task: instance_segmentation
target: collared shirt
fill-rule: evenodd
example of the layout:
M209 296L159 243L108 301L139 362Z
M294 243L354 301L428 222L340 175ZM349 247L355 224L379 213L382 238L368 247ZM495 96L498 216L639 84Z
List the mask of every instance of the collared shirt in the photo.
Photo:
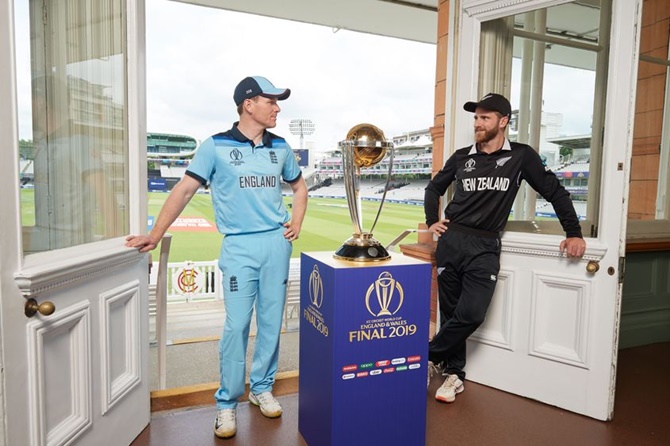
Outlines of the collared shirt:
M517 193L524 179L530 186L552 204L562 226L568 237L581 237L581 228L569 194L561 184L556 176L545 164L535 150L528 145L505 140L503 146L498 150L490 154L477 150L476 144L457 150L446 162L443 168L429 183L425 191L424 206L427 225L432 225L439 220L439 198L443 196L451 183L455 182L455 193L445 210L445 217L454 223L476 229L493 232L501 232L506 224Z
M267 131L264 132L261 143L256 145L239 131L237 121L230 130L210 137L201 144L187 170L186 174L205 184L210 184L218 231L225 235L241 234L265 232L278 229L291 218L282 200L281 181L292 183L301 178L301 172L291 148L284 139Z

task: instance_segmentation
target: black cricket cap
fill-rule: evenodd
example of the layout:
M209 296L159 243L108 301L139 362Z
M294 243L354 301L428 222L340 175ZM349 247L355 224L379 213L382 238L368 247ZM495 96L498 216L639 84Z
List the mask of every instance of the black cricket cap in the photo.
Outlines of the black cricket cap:
M504 116L511 117L511 105L507 98L499 94L493 93L489 93L476 102L471 101L464 103L463 109L469 112L474 112L479 107L491 111L496 111L500 113Z

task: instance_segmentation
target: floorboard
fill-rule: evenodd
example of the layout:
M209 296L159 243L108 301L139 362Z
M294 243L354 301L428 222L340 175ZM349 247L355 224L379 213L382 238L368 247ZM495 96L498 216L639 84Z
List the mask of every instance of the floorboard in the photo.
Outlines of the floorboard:
M471 382L466 382L466 391L458 395L456 403L443 405L430 397L440 384L438 379L432 380L427 406L426 444L430 446L447 445L478 445L607 446L670 446L670 342L622 350L619 354L614 420L607 422L601 422ZM213 434L215 410L213 405L154 413L150 424L130 446L206 446L210 445L299 446L306 445L298 430L298 393L290 393L278 397L284 408L283 417L273 420L263 417L256 407L245 401L238 405L238 434L231 440L219 440Z

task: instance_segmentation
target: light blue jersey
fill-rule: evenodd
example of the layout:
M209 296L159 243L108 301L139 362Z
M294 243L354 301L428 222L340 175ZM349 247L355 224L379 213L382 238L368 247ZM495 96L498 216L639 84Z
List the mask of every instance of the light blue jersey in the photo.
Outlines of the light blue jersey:
M235 122L231 130L210 137L201 144L187 170L186 174L204 183L210 183L217 227L220 233L227 235L244 234L265 232L279 229L291 218L283 203L281 191L281 180L291 183L300 178L301 172L291 148L284 139L266 131L261 143L257 146L239 131Z
M281 191L281 180L291 183L300 179L301 172L291 148L283 139L265 130L261 144L256 145L239 131L236 122L231 130L215 135L203 142L185 173L204 184L210 184L218 231L224 235L219 261L222 277L226 318L219 347L220 371L220 386L215 395L217 409L235 408L238 400L245 392L246 355L252 311L256 307L257 329L252 367L249 378L251 391L257 394L272 390L277 370L278 348L292 245L284 236L283 224L291 218L283 203Z

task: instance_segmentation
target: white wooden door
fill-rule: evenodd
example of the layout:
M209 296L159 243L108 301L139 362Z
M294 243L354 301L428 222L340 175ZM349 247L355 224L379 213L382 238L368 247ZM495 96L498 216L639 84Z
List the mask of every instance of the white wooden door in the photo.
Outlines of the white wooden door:
M15 279L25 295L32 294L38 303L52 302L57 310L51 315L26 317L20 305L10 309L3 331L14 340L5 351L7 369L23 370L19 380L12 379L6 393L7 402L10 407L8 429L9 444L53 445L76 444L91 444L128 445L149 422L148 359L147 262L133 251L122 248L122 240L114 239L96 244L94 252L90 247L67 250L68 262L57 263L51 258L46 265L23 265ZM24 299L20 296L12 296L20 303ZM53 275L59 276L58 282L48 277Z
M46 249L34 254L24 252L26 223L22 221L21 192L19 188L19 126L26 117L19 115L17 91L30 80L17 66L17 60L36 38L34 33L16 33L15 8L26 6L27 0L2 2L0 9L0 125L0 132L3 136L3 159L0 165L0 227L0 268L0 298L2 357L4 423L0 429L0 445L128 445L149 424L150 408L148 377L148 257L124 246L123 234L58 249ZM143 40L137 38L143 34L143 1L120 2L105 10L102 2L81 0L72 2L51 2L49 8L67 8L67 15L53 9L38 14L46 21L56 17L64 23L66 39L82 39L92 45L97 36L85 34L101 24L112 27L123 23L122 39L105 48L111 53L123 47L123 56L114 55L124 64L119 74L127 88L127 100L122 107L126 116L122 121L114 121L124 135L121 145L127 149L126 188L123 228L129 232L141 231L146 222L146 190L145 140L143 104ZM52 315L44 315L28 311L31 302L44 311L49 302L56 307ZM72 61L73 44L61 48L70 64L82 64L81 60ZM120 164L107 152L105 162ZM101 106L102 113L99 122L105 122L105 108Z
M593 2L611 11L612 22L600 26L611 26L609 62L602 80L605 86L594 94L594 114L602 113L602 153L592 149L588 223L582 224L587 244L587 253L581 261L570 261L559 255L558 247L563 235L517 231L518 225L509 224L503 238L503 249L498 285L485 323L468 341L467 379L602 420L611 418L613 410L618 327L621 297L621 264L624 254L628 172L635 93L635 87L641 1L632 0ZM462 110L462 104L486 93L479 84L481 30L485 22L567 3L566 1L534 0L508 2L464 0L452 2L451 47L448 82L455 84L454 93L446 95L447 110L453 110L445 129L445 150L466 146L472 142L472 117ZM504 64L497 66L501 77L505 77Z

